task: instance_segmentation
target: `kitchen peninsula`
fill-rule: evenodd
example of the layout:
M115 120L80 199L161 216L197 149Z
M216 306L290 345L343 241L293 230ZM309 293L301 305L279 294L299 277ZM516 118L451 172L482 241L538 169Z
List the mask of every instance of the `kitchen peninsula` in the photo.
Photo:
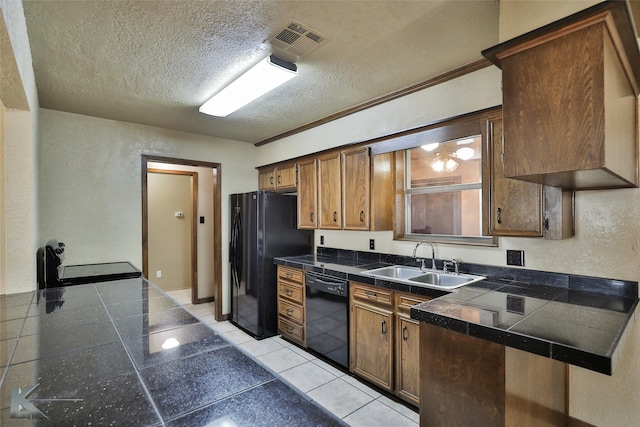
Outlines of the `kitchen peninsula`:
M511 425L517 419L516 425L565 425L567 416L566 401L566 372L568 363L611 376L624 345L627 328L638 303L638 283L634 282L465 263L460 263L460 272L485 276L486 279L451 292L375 278L361 273L376 267L395 264L416 265L411 257L317 247L317 254L276 259L277 264L325 274L377 287L429 296L433 299L411 308L411 317L420 322L421 425ZM442 269L442 260L437 260L437 268Z

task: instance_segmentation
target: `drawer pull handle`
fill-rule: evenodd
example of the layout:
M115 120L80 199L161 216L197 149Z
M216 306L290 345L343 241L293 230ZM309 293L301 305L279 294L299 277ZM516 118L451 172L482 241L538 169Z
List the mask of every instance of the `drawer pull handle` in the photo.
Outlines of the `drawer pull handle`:
M366 294L369 298L374 299L378 298L377 297L377 294L374 292L369 291L365 291L365 296Z
M286 289L288 290L285 290L286 295L288 296L292 296L293 294L292 290Z
M499 208L497 208L497 223L500 224L501 224L501 216L502 210L499 206Z
M293 334L294 328L290 326L286 326L286 328L285 328L287 332L291 334L292 332Z
M386 321L382 321L381 327L381 331L382 335L386 335L387 331L386 325Z
M272 186L274 182L273 181L273 176L270 176L270 183Z
M312 212L310 212L310 222L312 222L313 224L314 220L314 213Z
M337 213L335 210L333 213L333 221L336 222L337 222Z
M404 326L402 330L402 339L403 341L407 341L408 340L407 333L408 330L406 326Z
M292 278L292 273L287 272L286 275L287 278L290 279Z
M293 311L292 309L288 309L287 307L286 311L287 315L291 316L292 314L293 316Z
M278 175L278 180L277 181L279 185L281 182L281 175Z
M364 221L364 211L361 210L360 213L360 222L363 223Z

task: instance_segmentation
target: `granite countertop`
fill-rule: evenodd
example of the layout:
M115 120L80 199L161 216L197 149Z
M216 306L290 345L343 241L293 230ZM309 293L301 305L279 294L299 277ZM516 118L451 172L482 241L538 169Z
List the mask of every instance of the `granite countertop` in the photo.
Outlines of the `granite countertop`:
M197 318L153 284L142 278L120 280L56 288L0 297L0 425L32 425L195 426L230 425L345 426L341 420L298 391L222 335Z
M412 307L410 317L420 321L602 373L612 375L626 337L626 328L638 303L638 283L634 282L500 267L494 267L464 263L460 265L461 272L486 276L485 280L449 292L374 278L360 273L370 269L392 264L416 265L410 257L320 248L316 255L276 258L275 263L391 289L429 296L434 299ZM442 268L439 260L437 268Z

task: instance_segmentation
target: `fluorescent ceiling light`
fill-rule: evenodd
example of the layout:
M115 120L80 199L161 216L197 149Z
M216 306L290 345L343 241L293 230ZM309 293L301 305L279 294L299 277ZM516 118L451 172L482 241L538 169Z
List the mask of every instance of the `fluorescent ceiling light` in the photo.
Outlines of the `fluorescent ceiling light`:
M202 105L199 109L200 112L211 115L221 117L225 117L235 111L273 89L279 86L297 75L297 66L272 55L262 60L233 82Z
M474 142L474 138L467 138L459 140L455 143L458 145L463 145L470 144Z

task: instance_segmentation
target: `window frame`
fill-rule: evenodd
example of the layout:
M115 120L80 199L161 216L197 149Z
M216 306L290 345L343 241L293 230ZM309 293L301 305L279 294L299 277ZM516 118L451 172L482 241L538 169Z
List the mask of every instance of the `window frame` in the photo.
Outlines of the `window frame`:
M498 236L487 235L488 227L490 199L489 160L488 145L489 139L488 120L498 112L501 107L494 107L444 120L392 135L372 146L372 153L376 154L393 151L395 155L395 199L393 240L418 241L427 240L434 243L447 243L461 245L488 246L494 247L498 246ZM480 187L481 195L480 203L482 222L482 236L466 236L408 233L406 227L408 220L407 198L411 194L417 194L416 189L406 190L407 170L406 150L431 142L444 142L473 135L481 135L482 142L481 179ZM477 183L471 184L454 184L450 186L460 189L471 186L479 187Z

